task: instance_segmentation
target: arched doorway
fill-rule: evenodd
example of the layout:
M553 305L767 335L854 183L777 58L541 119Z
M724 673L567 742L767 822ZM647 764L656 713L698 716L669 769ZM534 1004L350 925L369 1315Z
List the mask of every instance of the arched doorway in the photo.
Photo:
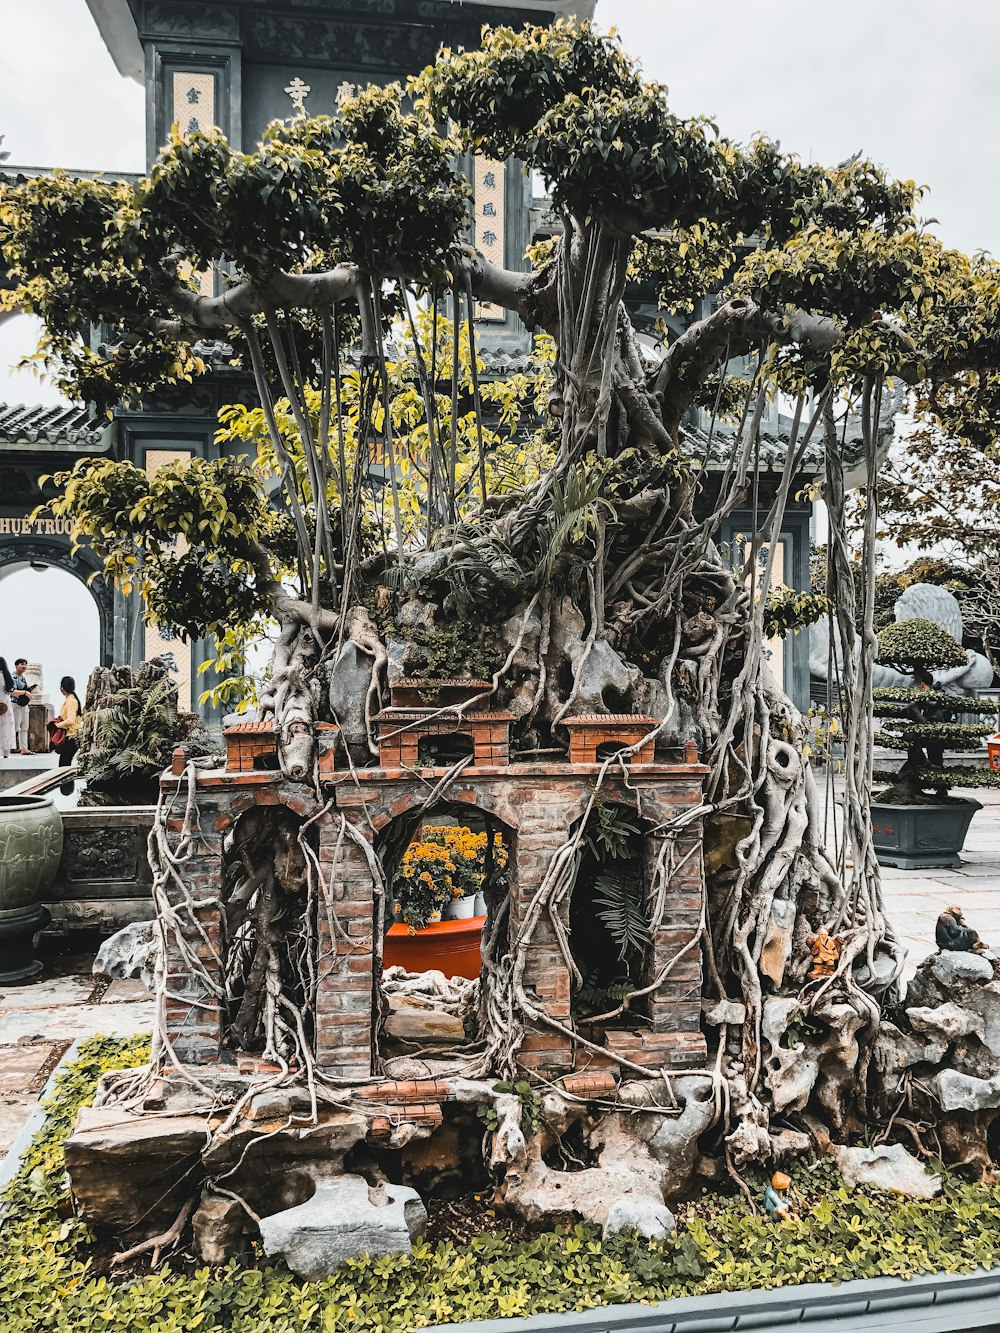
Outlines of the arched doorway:
M103 608L82 577L39 551L32 553L21 548L0 554L0 652L12 666L18 656L41 665L46 695L59 708L58 682L64 674L74 676L81 699L90 673L97 664L110 662L111 604Z

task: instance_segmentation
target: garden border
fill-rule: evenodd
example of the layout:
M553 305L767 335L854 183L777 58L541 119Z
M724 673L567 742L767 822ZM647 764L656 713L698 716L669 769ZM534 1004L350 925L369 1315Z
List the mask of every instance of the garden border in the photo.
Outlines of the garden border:
M55 1092L57 1081L63 1071L79 1057L81 1043L90 1039L89 1035L75 1038L52 1070L34 1105L29 1111L9 1148L0 1161L0 1229L6 1220L6 1205L3 1197L7 1187L19 1170L22 1160L35 1136L44 1125L46 1118L44 1104Z
M744 1291L683 1298L655 1304L594 1307L586 1311L431 1326L434 1333L730 1333L754 1329L774 1333L807 1327L814 1333L846 1333L905 1329L910 1333L995 1333L1000 1329L1000 1269L961 1274L922 1274L909 1279L883 1278L852 1281L841 1284L811 1283L769 1290L748 1289Z

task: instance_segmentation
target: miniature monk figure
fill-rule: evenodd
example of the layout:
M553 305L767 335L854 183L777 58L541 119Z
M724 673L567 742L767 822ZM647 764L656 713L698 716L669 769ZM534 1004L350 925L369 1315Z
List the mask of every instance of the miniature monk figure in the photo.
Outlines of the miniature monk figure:
M808 978L813 981L821 980L834 974L840 955L842 940L840 936L831 936L825 927L820 927L816 934L807 936L806 941L813 959Z
M935 932L936 942L940 950L983 952L987 947L976 932L965 922L961 908L953 905L948 907L938 918Z
M798 1215L790 1207L787 1200L787 1193L791 1186L791 1179L787 1174L780 1172L775 1172L765 1190L763 1200L764 1211L771 1220L786 1221L798 1221Z

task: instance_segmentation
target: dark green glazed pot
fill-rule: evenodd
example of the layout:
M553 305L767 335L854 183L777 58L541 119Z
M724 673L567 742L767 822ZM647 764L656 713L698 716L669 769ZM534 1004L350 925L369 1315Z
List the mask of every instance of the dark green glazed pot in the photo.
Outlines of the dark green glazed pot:
M39 974L43 964L33 956L33 937L50 922L50 914L40 901L56 876L62 852L63 840L62 817L49 797L37 795L0 796L0 984L24 980Z

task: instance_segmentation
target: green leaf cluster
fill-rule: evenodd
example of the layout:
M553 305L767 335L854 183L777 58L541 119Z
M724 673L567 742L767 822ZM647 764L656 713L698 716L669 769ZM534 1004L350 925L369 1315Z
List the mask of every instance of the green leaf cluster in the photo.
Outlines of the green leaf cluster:
M448 1322L579 1310L633 1302L651 1303L695 1294L775 1288L808 1282L967 1272L1000 1264L1000 1185L966 1183L947 1175L944 1195L930 1202L908 1201L872 1191L846 1189L828 1160L792 1168L801 1221L780 1226L751 1213L742 1197L705 1195L682 1208L679 1231L665 1242L647 1241L626 1232L605 1242L594 1228L577 1225L518 1242L483 1236L464 1246L417 1244L411 1256L361 1257L320 1282L303 1283L278 1266L171 1269L119 1281L99 1275L92 1258L92 1236L72 1214L62 1149L80 1106L92 1101L97 1077L106 1070L127 1068L148 1059L148 1040L95 1038L83 1043L79 1056L62 1076L43 1125L3 1198L8 1215L0 1235L0 1325L6 1333L187 1333L353 1333L356 1329L392 1333ZM762 1194L764 1177L750 1182Z

